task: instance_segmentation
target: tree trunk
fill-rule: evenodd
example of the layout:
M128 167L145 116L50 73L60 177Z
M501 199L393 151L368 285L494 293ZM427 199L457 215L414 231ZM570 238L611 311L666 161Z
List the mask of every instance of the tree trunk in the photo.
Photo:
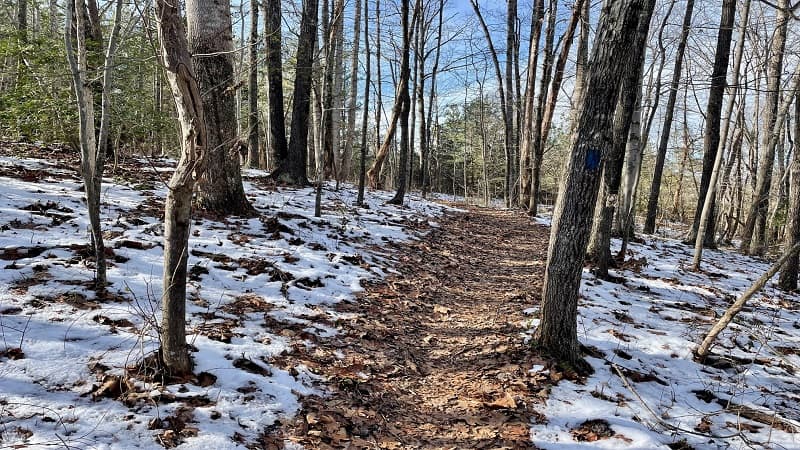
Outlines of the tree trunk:
M367 142L368 126L368 120L370 93L371 75L371 60L369 36L369 0L364 0L364 33L365 55L366 66L365 68L364 101L362 113L360 153L358 193L356 204L363 207L366 176ZM363 0L355 0L360 3Z
M510 208L514 203L516 179L516 167L514 163L519 145L518 138L517 104L515 88L514 67L516 43L518 35L517 26L517 0L507 0L506 43L505 82L505 111L506 122L505 126L506 138L506 197L506 207Z
M424 130L425 140L422 144L421 151L421 178L420 176L422 195L424 199L427 195L430 185L430 166L429 161L430 157L431 137L431 124L434 122L432 117L434 108L435 95L437 87L437 76L439 69L440 58L442 43L442 37L444 6L444 0L439 0L437 36L437 41L435 50L434 63L431 74L431 84L429 94L427 116L424 123L425 131Z
M598 213L595 217L593 231L590 241L588 256L595 264L595 272L598 277L607 279L612 261L610 246L612 223L617 206L627 139L629 135L637 98L640 90L645 53L645 47L654 5L653 1L645 3L640 17L629 57L630 64L620 73L621 84L613 121L612 141L605 159L603 171L602 194L597 204Z
M635 197L640 175L643 145L641 137L642 128L641 124L642 100L642 87L639 83L636 95L635 108L632 115L629 135L625 151L625 159L621 182L622 186L622 193L613 227L612 234L624 238L619 257L624 259L626 241L632 236L633 225Z
M520 161L520 206L524 209L528 209L531 198L532 176L532 144L536 131L535 127L539 122L535 121L534 115L535 107L535 93L536 75L539 57L539 43L544 13L544 0L536 0L531 25L531 34L527 67L526 85L522 115Z
M723 0L722 11L719 27L717 42L705 117L704 138L704 152L702 173L699 193L692 227L686 241L693 243L696 239L699 225L714 169L716 157L720 146L720 132L722 108L726 84L736 6L736 0ZM716 247L715 234L715 198L712 194L709 198L710 203L705 225L703 245L712 248Z
M788 0L778 0L777 4L775 32L770 45L770 58L767 70L767 82L766 105L761 121L764 125L762 136L762 151L759 163L753 200L749 210L742 235L742 241L741 248L748 254L761 254L765 245L766 221L777 140L773 137L773 133L779 132L780 128L776 128L776 117L781 95L781 80L788 25L790 16Z
M785 248L788 249L800 243L800 146L798 146L800 137L800 94L795 94L795 118L794 129L795 143L793 151L793 160L791 165L789 206L787 214L787 223L785 233ZM795 254L789 258L780 274L779 281L779 287L786 291L797 290L798 268L798 256Z
M317 18L318 0L304 0L301 21L297 55L297 66L294 87L291 129L287 158L279 162L273 175L274 179L287 183L297 185L308 185L306 166L310 107L312 83L312 70L317 30Z
M248 127L248 166L252 168L257 168L261 167L259 137L258 87L258 10L259 0L251 0L249 48L249 65L248 96L249 104Z
M264 31L268 90L269 122L271 151L277 164L287 161L288 153L285 126L282 64L281 51L282 46L281 27L282 16L280 0L265 0Z
M111 98L114 62L121 26L122 1L116 1L112 31L101 65L100 83L90 80L96 79L95 68L89 60L101 54L102 42L93 40L93 36L89 31L91 26L87 19L93 17L98 20L91 5L82 0L77 0L66 5L67 17L65 24L65 48L74 84L79 116L79 138L81 154L81 167L90 225L91 241L95 256L95 286L98 291L104 290L107 281L105 251L101 222L100 209L102 179L105 167L106 153L111 117ZM99 125L96 129L96 119L94 93L98 88L101 96ZM73 12L75 15L75 28L76 44L73 48L72 37Z
M672 81L670 87L670 92L665 112L665 116L656 157L655 167L648 200L646 216L643 233L652 234L655 230L663 169L671 130L675 104L682 70L684 55L691 24L694 5L694 0L687 0L680 39L678 43Z
M655 0L625 0L604 3L598 25L597 34L590 61L587 88L572 141L570 154L554 213L542 299L541 322L535 333L535 339L544 351L561 360L573 364L582 363L577 335L577 313L578 293L586 248L604 160L612 144L612 121L622 75L626 69L627 57L633 49L635 32L643 9Z
M345 180L350 176L352 164L353 150L356 134L356 117L358 82L358 72L361 18L361 0L355 0L354 35L353 40L351 64L350 69L350 89L347 109L348 113L347 135L339 169L337 180L341 181ZM363 107L367 108L366 100Z
M511 184L511 173L509 169L509 162L512 158L513 120L508 114L508 110L506 102L507 97L505 92L504 81L500 66L497 52L493 44L492 36L480 11L477 0L469 0L478 19L489 47L489 51L493 64L498 84L498 94L500 98L502 118L504 126L504 144L506 163L505 178L504 195L506 207L510 207L510 203L512 196L513 187Z
M188 38L196 76L201 90L208 142L206 170L198 180L197 205L203 209L225 215L248 215L253 213L253 209L245 195L241 177L239 139L236 133L237 128L233 62L232 53L233 49L232 26L230 12L230 0L187 0L186 7Z
M181 155L174 173L170 180L165 206L164 257L161 339L161 357L167 371L173 375L183 375L191 372L191 364L186 343L185 326L186 320L185 315L188 248L191 220L192 196L195 180L205 170L207 142L203 106L199 87L194 74L185 31L178 3L156 0L159 38L161 45L161 54L175 102L178 119L181 129Z
M546 144L543 139L542 124L544 120L546 100L551 77L554 54L553 44L556 25L557 0L550 0L549 4L547 33L545 39L544 58L534 122L531 146L532 172L531 177L530 200L528 206L528 213L536 216L539 202L538 198L541 182L541 168L543 160L544 148Z
M403 36L402 57L397 101L400 105L399 117L400 127L400 151L397 178L397 190L395 196L386 203L402 205L404 201L404 197L406 189L406 181L409 147L409 126L410 98L409 91L410 69L411 29L409 15L409 6L410 0L401 0L401 25Z

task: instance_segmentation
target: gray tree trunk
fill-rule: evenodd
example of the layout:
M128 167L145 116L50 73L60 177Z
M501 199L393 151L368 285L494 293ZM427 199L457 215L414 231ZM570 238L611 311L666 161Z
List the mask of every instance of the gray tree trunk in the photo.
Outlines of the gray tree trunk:
M570 154L554 212L542 299L541 322L535 333L535 339L542 350L559 359L572 364L582 363L577 335L577 315L578 293L586 248L604 160L612 145L612 121L622 76L626 68L627 56L633 49L635 32L643 9L655 0L622 0L603 4L589 66L587 89L572 141Z
M400 155L398 167L396 186L397 188L395 196L386 203L399 205L403 205L406 188L406 181L409 147L409 116L411 104L409 91L410 71L411 27L409 15L409 6L410 0L401 0L401 25L403 36L401 53L402 55L398 93L398 97L397 101L400 105L399 117L400 135Z
M230 0L186 0L186 17L189 43L196 75L201 91L208 140L207 159L207 169L198 181L197 203L200 208L224 215L252 215L253 209L245 195L242 183L239 152L240 144L237 130L235 88L236 79L233 68L233 45Z
M788 9L789 4L788 0L778 0L777 4L775 32L770 45L770 58L767 70L766 106L761 121L764 127L762 135L762 149L759 163L753 200L749 209L742 234L742 241L741 248L748 254L762 254L765 243L767 211L777 142L773 137L780 96L781 79L789 19L791 15Z
M359 206L363 206L365 190L366 175L367 142L368 126L368 122L371 76L371 60L369 34L369 0L355 0L358 2L364 1L364 34L365 60L366 64L365 71L364 98L364 102L362 114L360 152L358 193L356 204Z
M297 67L294 85L294 98L291 125L291 131L288 149L287 158L280 161L272 176L276 179L288 183L298 185L304 185L308 184L306 165L309 128L309 120L312 83L312 70L317 30L317 18L318 0L304 0L300 28L297 56Z
M186 35L178 3L164 0L156 0L159 38L162 59L174 98L181 131L181 154L177 167L170 180L165 206L164 257L161 337L161 358L168 373L180 376L191 372L191 363L186 342L185 327L186 320L185 315L188 248L191 221L192 195L196 178L205 170L207 143L203 106L197 79L194 74Z
M800 94L796 94L795 101L795 120L794 125L795 145L793 151L793 158L790 171L790 197L789 206L787 214L787 223L785 233L785 248L788 249L800 243L800 148L798 139L800 136ZM787 291L796 290L798 285L798 269L799 263L797 253L789 258L779 276L779 287Z
M724 99L736 7L736 0L723 0L722 11L719 27L717 42L706 111L706 121L704 129L704 147L703 166L699 193L692 227L686 241L693 244L696 239L703 210L715 166L716 156L720 149L720 129L722 118L722 107ZM708 196L709 209L704 226L704 238L702 245L712 248L716 247L715 230L715 196Z
M249 167L256 168L263 167L260 155L259 134L258 88L258 10L259 0L250 0L251 9L250 14L249 57L248 96L249 111L248 118L248 155L247 162Z
M280 0L265 0L264 19L265 60L266 64L268 89L269 128L271 149L267 150L273 154L277 164L288 160L288 151L285 127L282 61L281 54L282 45L281 28L282 17Z
M610 245L612 223L618 201L625 151L641 82L645 53L645 47L654 5L654 2L647 2L642 10L631 51L628 57L630 62L621 74L621 85L613 120L612 143L606 156L603 171L602 194L597 203L594 225L587 256L595 263L595 274L601 278L609 278L609 269L612 264Z
M527 209L530 203L532 180L532 150L533 136L536 132L534 115L535 107L535 90L536 78L539 56L539 43L544 13L544 0L535 0L534 12L531 21L531 27L526 82L522 111L521 129L520 166L520 200L519 204L523 209Z
M685 50L691 25L694 4L694 0L687 0L681 34L676 52L672 81L670 87L670 92L665 112L665 116L655 163L654 172L649 195L645 222L643 231L648 234L652 234L655 229L663 170L671 131L675 105L682 69Z
M347 110L348 112L347 135L339 169L338 180L346 180L350 175L352 168L352 163L354 143L356 138L356 116L358 84L358 73L361 19L361 0L355 0L354 34L350 67L350 86ZM364 106L366 108L366 102Z

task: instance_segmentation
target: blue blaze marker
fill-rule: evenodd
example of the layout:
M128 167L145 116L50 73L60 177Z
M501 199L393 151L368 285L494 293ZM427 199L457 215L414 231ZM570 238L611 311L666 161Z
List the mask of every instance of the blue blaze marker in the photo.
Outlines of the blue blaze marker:
M601 151L595 148L591 147L588 150L586 157L585 166L587 170L592 171L596 170L599 168L601 160Z

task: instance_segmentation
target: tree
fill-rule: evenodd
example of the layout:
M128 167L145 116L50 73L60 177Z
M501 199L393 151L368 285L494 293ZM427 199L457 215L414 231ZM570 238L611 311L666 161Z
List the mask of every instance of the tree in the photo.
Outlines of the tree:
M206 120L208 144L207 153L207 169L198 181L197 203L200 208L223 214L244 215L252 214L253 210L244 192L241 176L239 146L237 132L233 62L233 42L229 0L187 0L186 7L188 38L196 75L201 91Z
M611 128L614 110L620 87L621 74L626 70L627 58L633 47L635 33L642 11L651 0L623 0L604 3L600 15L596 38L589 64L587 88L581 107L571 144L571 150L554 212L542 298L541 322L535 333L535 340L542 350L556 358L571 364L582 364L577 336L577 310L578 292L585 253L604 160L612 143Z
M730 124L736 93L735 87L734 91L730 97L725 115L725 120L722 131L714 135L705 134L704 146L708 148L712 143L718 146L711 170L706 192L702 193L702 181L701 185L700 198L704 196L700 215L694 223L696 230L694 238L695 250L693 261L693 270L700 270L703 246L715 247L715 232L714 207L716 200L716 190ZM749 18L751 0L746 0L740 26L740 37L735 53L732 86L737 87L743 54L746 28L746 24ZM721 20L717 52L724 43L719 41L726 39L730 42L731 36L723 36L728 32L722 28L729 25L732 29L735 6L735 1L727 0L723 5L723 16ZM717 101L721 104L724 91L724 82L719 91L713 95L718 95ZM708 107L707 118L716 111L711 109L711 99ZM717 65L718 61L715 57L714 72L719 74ZM712 92L715 88L713 84L717 81L712 78ZM704 157L704 174L705 170L705 155ZM730 44L728 41L728 53ZM689 239L693 238L690 233Z
M790 198L789 209L787 213L788 219L785 232L784 246L787 250L800 243L800 146L798 146L797 138L800 134L800 93L796 93L794 102L795 108L795 119L794 126L795 146L793 150L793 158L790 179ZM784 290L788 291L797 289L798 269L799 262L797 254L793 254L788 260L780 273L779 282L779 287Z
M400 132L400 155L397 179L397 189L394 197L387 203L402 205L405 196L409 146L409 115L411 104L409 92L411 36L411 27L409 15L409 6L410 0L401 0L401 25L403 37L401 53L402 56L398 92L396 103L400 104L399 118ZM415 8L415 18L420 7L421 0L417 0Z
M524 209L528 209L531 199L532 173L531 158L534 135L537 131L534 124L540 124L534 120L535 100L535 91L536 75L539 57L539 44L544 14L544 0L536 0L535 3L533 16L531 20L531 27L526 82L522 112L521 132L520 167L520 206Z
M111 100L114 60L117 48L121 25L122 1L117 0L115 9L113 29L103 59L101 79L101 93L102 99L99 124L99 129L96 128L96 120L94 96L95 75L89 60L98 58L94 55L100 47L94 47L98 42L86 42L91 40L87 22L90 12L86 0L76 0L66 5L67 19L65 23L65 48L73 80L79 115L79 138L81 154L81 169L90 223L91 241L95 256L95 283L98 290L104 289L107 281L105 251L100 215L101 186L105 165L106 153L111 117ZM73 12L75 24L74 30L76 41L73 47Z
M601 278L609 278L608 271L612 261L610 245L613 218L617 207L626 147L640 89L647 37L654 6L654 2L648 2L643 10L629 57L632 63L622 74L620 91L615 110L612 128L612 142L604 164L600 198L597 203L593 229L590 241L588 254L596 266L595 274Z
M249 167L257 168L263 166L260 156L259 133L258 88L258 0L251 0L250 22L249 51L248 98L249 109L248 120L248 153L247 162Z
M161 56L175 101L178 120L181 130L181 153L176 169L171 178L165 204L164 257L161 338L161 359L168 373L175 376L191 373L191 363L186 342L185 325L186 292L188 249L191 221L192 197L196 179L202 176L206 163L207 140L203 105L197 79L194 73L186 35L177 2L156 0L159 40L161 44Z
M772 133L781 128L775 128L780 97L780 89L787 35L788 23L791 14L788 7L788 0L778 0L777 5L777 19L770 46L770 57L767 70L767 88L766 105L762 121L764 128L762 135L762 146L757 175L753 200L749 209L742 234L742 241L741 248L745 253L754 254L762 254L766 233L766 221L777 142Z
M364 88L364 103L362 113L360 152L359 174L358 191L356 204L362 207L364 200L364 196L366 177L367 140L368 128L368 122L370 90L371 74L371 60L369 34L369 0L364 0L364 32L365 54L366 65L365 70L366 77ZM363 0L355 0L360 2Z
M361 14L361 0L355 0L354 34L353 41L350 71L350 85L347 109L348 113L347 134L344 148L341 159L337 180L345 180L350 174L351 170L354 144L356 136L356 115L358 84L358 71L360 36ZM367 104L365 100L365 110Z
M297 63L293 94L294 99L292 113L290 137L286 157L278 160L278 164L271 176L275 179L289 184L300 185L308 185L306 163L311 99L312 81L312 71L317 30L317 20L318 0L304 0L300 28L296 61Z
M694 0L687 0L681 32L676 53L672 80L661 133L647 206L646 217L643 231L648 234L652 234L655 229L663 170L670 136L674 111L687 41L691 26L694 4Z
M727 72L730 54L736 5L736 0L724 0L723 2L714 61L705 117L706 121L705 125L703 166L699 193L692 227L686 241L693 243L696 238L702 213L706 200L706 194L709 189L716 158L719 148L723 100L726 84ZM714 212L715 197L711 195L704 233L704 245L712 248L716 246Z
M281 35L281 0L265 0L264 17L265 21L264 30L268 92L268 102L271 151L276 161L285 161L288 157L288 149L286 137L284 113L283 79L281 51L282 40Z

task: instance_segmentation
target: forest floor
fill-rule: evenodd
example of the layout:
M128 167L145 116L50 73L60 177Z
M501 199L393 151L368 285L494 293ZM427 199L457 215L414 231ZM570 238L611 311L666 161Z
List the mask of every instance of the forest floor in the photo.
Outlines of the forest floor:
M306 355L306 365L316 368L332 382L333 394L324 398L317 396L304 397L302 410L290 429L294 439L308 448L327 448L350 442L357 448L416 449L420 448L463 449L531 448L529 424L544 419L539 410L547 391L530 368L543 362L523 343L525 311L538 301L547 249L548 229L521 213L471 207L466 214L450 215L440 221L440 226L421 241L395 246L398 274L370 285L355 300L341 303L336 308L344 314L357 314L360 319L348 323L336 338L321 343Z

